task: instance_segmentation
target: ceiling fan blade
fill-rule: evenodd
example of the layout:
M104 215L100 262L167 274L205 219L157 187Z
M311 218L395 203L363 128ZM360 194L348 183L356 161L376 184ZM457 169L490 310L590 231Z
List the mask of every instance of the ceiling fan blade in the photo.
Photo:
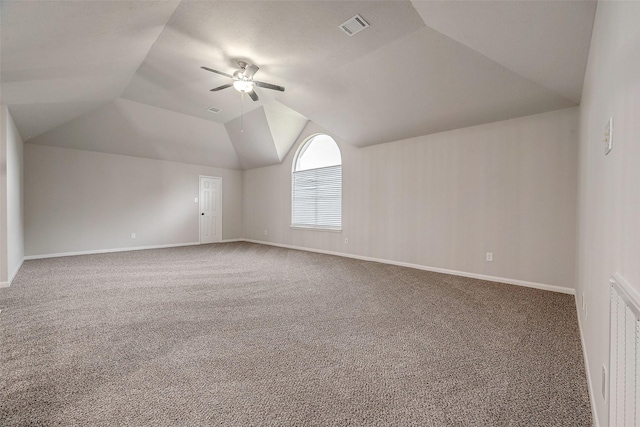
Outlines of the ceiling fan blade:
M254 90L248 92L248 94L254 102L259 100L258 96Z
M243 74L246 78L251 79L259 69L259 67L253 64L246 66L246 68Z
M233 76L227 73L223 72L217 70L202 66L201 68L208 71L218 74L222 75L229 78L233 78Z
M222 85L218 87L211 89L212 92L217 91L231 87L234 84L230 83L227 83L229 84Z
M269 89L280 91L284 92L285 91L284 87L268 83L257 81L253 81L254 84L259 87Z

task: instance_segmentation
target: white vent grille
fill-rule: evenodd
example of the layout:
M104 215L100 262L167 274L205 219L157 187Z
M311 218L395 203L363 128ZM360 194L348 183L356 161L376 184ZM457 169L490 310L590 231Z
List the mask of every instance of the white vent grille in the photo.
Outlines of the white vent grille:
M207 110L209 112L214 113L218 113L222 110L221 109L213 107L209 107Z
M627 282L616 274L610 280L610 377L609 388L610 392L609 409L609 427L619 427L636 426L640 425L640 306L633 296L634 291Z
M356 15L339 26L347 35L352 36L361 31L369 27L369 25L360 15Z

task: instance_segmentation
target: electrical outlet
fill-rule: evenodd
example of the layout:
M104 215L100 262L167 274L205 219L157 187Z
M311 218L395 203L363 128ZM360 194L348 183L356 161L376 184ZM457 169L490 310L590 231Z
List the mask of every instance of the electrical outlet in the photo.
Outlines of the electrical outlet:
M198 199L196 196L194 199L195 204L196 203L198 203Z
M493 261L493 253L491 252L486 252L486 261L491 262Z
M131 239L136 239L136 233L131 233Z
M264 230L264 235L267 236L268 235L268 231L266 230Z
M602 380L601 387L602 397L606 399L606 395L607 375L607 370L604 364L602 366Z
M344 241L345 244L348 244L349 243L349 239L347 238L345 238Z

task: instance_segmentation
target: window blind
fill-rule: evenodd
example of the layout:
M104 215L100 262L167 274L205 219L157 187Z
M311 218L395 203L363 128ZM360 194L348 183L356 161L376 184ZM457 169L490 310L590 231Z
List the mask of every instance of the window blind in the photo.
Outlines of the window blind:
M333 229L341 229L342 174L342 165L326 167L293 172L292 211L292 226Z

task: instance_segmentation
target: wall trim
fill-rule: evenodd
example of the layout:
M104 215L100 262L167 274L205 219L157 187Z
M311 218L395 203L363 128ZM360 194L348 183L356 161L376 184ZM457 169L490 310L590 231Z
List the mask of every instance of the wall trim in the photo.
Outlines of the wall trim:
M564 287L520 280L447 269L397 261L332 251L289 245L251 239L225 239L219 243L247 242L318 253L338 256L399 266L440 273L472 278L494 282L509 284L568 294L572 295L576 295L575 289ZM154 245L135 247L80 251L60 253L25 256L23 260L30 260L70 256L97 254L152 249L200 245L199 241L179 244ZM9 286L10 282L0 282L0 287Z
M24 262L25 258L23 257L22 259L11 276L7 281L0 282L0 288L6 287L10 287L17 274L22 266Z
M588 356L585 339L584 337L582 323L579 308L578 294L576 292L575 297L575 302L580 336L583 353L588 389L589 396L593 422L594 427L598 427L600 426L597 412L597 408L595 404L595 396L593 387L593 383L589 367Z
M250 239L242 239L243 241L280 247L338 256L399 266L440 273L472 278L489 281L527 287L573 295L576 294L575 289L566 287L506 278L441 268L390 260L325 250L308 248Z
M20 262L17 266L15 270L11 276L8 281L8 286L10 286L21 268L25 260L25 258L23 257Z
M200 242L190 242L188 243L174 244L154 245L135 247L118 248L82 251L67 252L63 253L46 254L25 256L23 260L30 260L51 258L60 257L84 255L107 253L132 251L152 249L156 249L200 245Z

